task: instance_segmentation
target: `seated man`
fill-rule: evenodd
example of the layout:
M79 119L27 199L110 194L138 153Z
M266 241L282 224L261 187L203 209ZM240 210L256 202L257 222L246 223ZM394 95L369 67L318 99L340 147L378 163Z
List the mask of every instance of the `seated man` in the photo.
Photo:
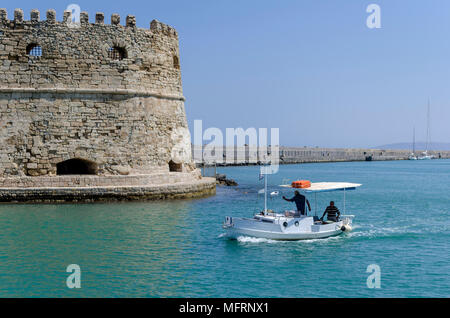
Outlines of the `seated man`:
M339 209L335 206L334 201L331 201L329 206L326 209L321 219L319 220L323 221L323 219L327 213L327 221L336 222L338 222L340 214L340 213Z
M309 202L304 195L300 194L299 191L295 191L295 196L291 199L285 198L287 197L283 196L283 199L289 202L295 202L297 208L297 212L292 215L286 215L287 217L291 216L298 217L305 215L306 215L305 206L305 202L308 206L309 211L311 211L310 203Z

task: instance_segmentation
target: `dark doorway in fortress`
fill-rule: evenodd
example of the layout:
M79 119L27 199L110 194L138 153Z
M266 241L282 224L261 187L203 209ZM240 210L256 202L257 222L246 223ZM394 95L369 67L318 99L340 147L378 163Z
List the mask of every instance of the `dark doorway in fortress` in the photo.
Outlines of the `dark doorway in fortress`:
M97 175L98 171L98 167L96 163L91 161L80 159L71 159L57 164L57 175Z
M169 171L172 172L182 172L183 170L183 166L180 162L180 164L175 163L174 161L170 161L169 164Z

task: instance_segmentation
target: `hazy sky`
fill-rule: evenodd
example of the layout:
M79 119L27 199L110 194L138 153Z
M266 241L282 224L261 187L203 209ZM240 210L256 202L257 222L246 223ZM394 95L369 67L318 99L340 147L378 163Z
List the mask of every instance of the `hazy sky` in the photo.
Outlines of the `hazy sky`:
M155 18L176 28L180 37L181 62L187 115L192 131L194 119L202 119L205 127L280 128L280 144L296 146L367 147L396 142L412 141L412 126L416 125L416 140L426 140L426 105L429 97L432 105L432 141L450 142L450 10L450 0L421 1L403 0L373 1L350 0L270 1L263 0L229 1L180 1L114 1L17 1L3 2L2 7L6 7L11 19L15 6L24 9L27 20L32 8L41 9L41 17L45 19L45 9L55 8L61 21L64 8L71 3L78 3L84 11L89 11L91 23L97 11L105 12L108 24L110 14L116 12L124 16L134 13L139 27L148 27L151 20ZM366 8L371 2L381 6L381 29L368 29Z

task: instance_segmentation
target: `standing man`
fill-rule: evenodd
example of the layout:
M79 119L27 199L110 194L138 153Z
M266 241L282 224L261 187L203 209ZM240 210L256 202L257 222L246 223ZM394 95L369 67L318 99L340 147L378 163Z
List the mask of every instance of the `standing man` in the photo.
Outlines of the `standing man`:
M311 211L310 203L309 202L304 195L300 194L299 191L295 191L295 196L291 199L285 198L287 197L283 196L283 199L289 202L295 202L297 209L297 213L294 214L294 216L301 216L306 215L305 207L305 203L307 203L309 211Z

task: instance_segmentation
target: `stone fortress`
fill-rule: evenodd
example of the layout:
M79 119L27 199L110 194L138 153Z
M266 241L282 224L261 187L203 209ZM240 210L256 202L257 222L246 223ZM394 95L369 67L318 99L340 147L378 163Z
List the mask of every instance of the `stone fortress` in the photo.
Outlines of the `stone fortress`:
M128 15L124 24L118 14L111 15L111 24L105 24L104 14L97 12L94 23L90 23L87 12L81 12L79 24L72 23L71 12L65 11L62 23L57 21L55 10L47 10L45 19L41 20L39 11L32 9L29 21L24 19L23 10L15 9L13 20L9 20L5 8L0 10L0 202L23 201L82 201L120 199L155 199L197 197L215 193L215 179L203 178L192 160L190 138L185 111L180 68L178 34L174 29L156 20L152 21L149 29L136 28L136 17Z

